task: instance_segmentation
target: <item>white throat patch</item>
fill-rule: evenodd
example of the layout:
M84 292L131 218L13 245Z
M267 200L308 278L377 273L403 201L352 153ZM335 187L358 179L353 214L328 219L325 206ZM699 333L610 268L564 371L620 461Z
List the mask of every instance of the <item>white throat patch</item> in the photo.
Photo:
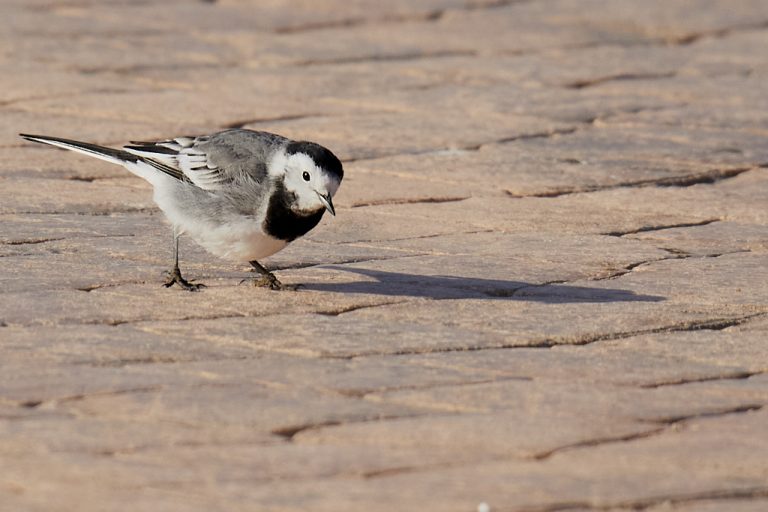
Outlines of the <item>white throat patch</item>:
M292 207L297 211L306 212L312 212L325 208L319 195L328 194L326 173L316 165L315 161L308 155L304 153L297 153L290 155L284 155L274 159L272 165L275 169L269 172L282 177L286 191L295 194L296 200ZM276 167L281 163L283 164L282 174Z

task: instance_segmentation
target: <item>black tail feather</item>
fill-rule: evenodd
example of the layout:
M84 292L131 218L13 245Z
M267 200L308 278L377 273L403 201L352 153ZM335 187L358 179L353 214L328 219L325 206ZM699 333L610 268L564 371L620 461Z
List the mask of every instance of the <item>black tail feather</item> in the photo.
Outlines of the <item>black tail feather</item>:
M62 138L49 136L26 134L20 134L20 136L27 140L56 146L64 149L68 149L84 153L116 163L129 162L136 162L139 158L132 154L122 150L101 146L94 144Z

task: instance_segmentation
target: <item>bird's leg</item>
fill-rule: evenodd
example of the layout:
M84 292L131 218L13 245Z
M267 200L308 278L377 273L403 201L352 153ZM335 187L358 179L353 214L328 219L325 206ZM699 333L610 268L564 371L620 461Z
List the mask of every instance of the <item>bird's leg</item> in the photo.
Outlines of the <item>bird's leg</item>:
M289 285L284 285L279 281L275 275L260 264L255 260L249 262L256 271L262 275L253 281L254 286L265 287L275 290L294 290L298 287Z
M188 291L198 291L206 285L202 284L193 284L183 278L179 268L179 259L178 255L179 249L179 239L180 235L174 226L173 237L174 235L174 265L172 270L167 273L168 278L164 284L165 287L170 287L174 284L178 284L182 288Z

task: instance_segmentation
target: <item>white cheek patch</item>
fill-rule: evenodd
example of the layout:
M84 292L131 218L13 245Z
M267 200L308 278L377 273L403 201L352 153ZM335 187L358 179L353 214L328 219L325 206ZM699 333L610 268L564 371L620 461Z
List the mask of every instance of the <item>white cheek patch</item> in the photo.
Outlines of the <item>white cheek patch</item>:
M296 171L288 171L285 176L284 181L285 188L289 191L294 192L299 192L302 187L302 180L297 175Z
M278 162L278 158L274 160L274 167L282 163L282 171L285 175L284 183L289 191L296 192L304 192L311 191L318 178L321 174L314 162L309 156L303 153L298 153L282 159L282 162ZM309 183L303 179L304 172L308 172L311 177ZM275 173L279 172L275 169Z
M287 191L292 192L296 195L296 201L294 208L300 211L315 211L324 207L315 191L323 174L317 167L311 157L303 153L297 153L288 157L284 161L284 184ZM302 178L305 172L309 173L311 177L309 183Z

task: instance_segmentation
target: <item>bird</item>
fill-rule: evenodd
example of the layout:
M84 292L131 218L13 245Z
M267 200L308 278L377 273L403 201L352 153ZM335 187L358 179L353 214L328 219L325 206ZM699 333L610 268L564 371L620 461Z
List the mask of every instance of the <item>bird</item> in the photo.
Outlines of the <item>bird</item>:
M333 200L344 176L342 163L330 150L314 142L293 140L273 133L237 128L200 136L181 136L171 139L145 142L135 141L118 149L53 136L18 134L25 139L73 151L119 165L153 185L153 199L173 226L173 265L164 284L168 288L176 284L187 291L197 291L206 286L186 280L179 269L179 236L186 234L209 252L222 258L249 264L261 275L253 281L254 285L276 290L295 289L283 284L258 261L276 253L317 226L326 211L335 217Z

